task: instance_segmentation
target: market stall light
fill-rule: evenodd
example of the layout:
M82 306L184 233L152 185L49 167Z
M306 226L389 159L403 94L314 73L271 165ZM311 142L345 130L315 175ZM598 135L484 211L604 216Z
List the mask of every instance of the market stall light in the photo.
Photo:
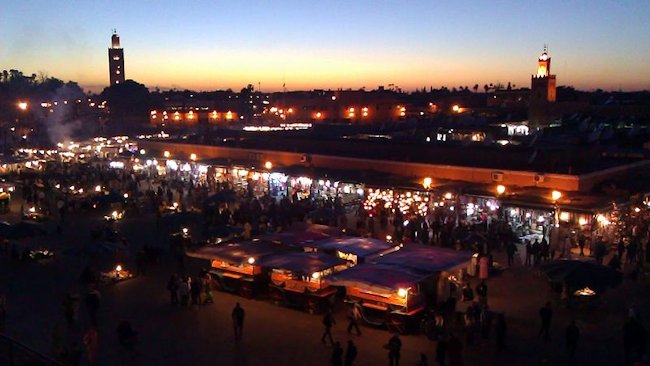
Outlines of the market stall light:
M196 161L197 157L198 156L194 153L191 153L190 156L190 160L195 161Z
M399 288L397 292L398 296L402 298L406 298L408 294L408 289L403 288Z
M169 158L171 155L172 154L168 151L164 151L163 155L165 158Z
M422 185L423 185L423 188L428 189L431 187L432 183L432 178L428 177L424 177Z
M122 267L122 266L118 264L115 268L115 271L119 273L120 272L121 272L123 268Z
M184 227L182 229L183 234L186 235L188 234L189 230L188 228Z
M252 265L253 264L255 263L255 258L251 257L249 257L247 261L248 263Z
M568 222L570 216L568 212L561 212L559 216L560 220L566 222Z
M635 207L634 210L637 214L638 213L641 211L639 207Z
M273 165L271 161L266 161L264 165L265 169L270 170L273 168Z
M320 278L320 274L319 272L316 272L312 273L311 277L314 279L318 279Z
M580 218L579 219L579 225L583 226L588 224L588 220L583 217L582 217Z
M449 200L453 198L453 194L450 192L448 192L444 194L444 198L448 200Z
M386 240L387 242L391 242L392 240L392 236L390 235L386 235Z
M146 150L144 149L140 149L140 153L141 155L145 155L146 154Z
M126 199L130 198L129 197L129 194L128 193L124 193L123 197Z
M503 185L498 185L496 188L497 193L500 195L504 194L506 190L506 187Z
M574 295L579 296L595 296L596 294L596 292L588 287L584 287L586 288L580 289L574 292Z
M101 192L102 189L100 185L97 185L95 188L95 192Z
M551 197L553 201L557 201L558 200L562 197L562 193L560 191L554 190L553 190L551 194Z

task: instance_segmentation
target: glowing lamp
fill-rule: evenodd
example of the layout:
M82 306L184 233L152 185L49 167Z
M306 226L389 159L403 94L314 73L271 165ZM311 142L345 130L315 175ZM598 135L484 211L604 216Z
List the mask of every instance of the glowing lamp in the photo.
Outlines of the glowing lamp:
M425 189L429 189L431 186L432 182L432 178L428 177L425 177L423 180L423 186Z
M163 155L165 158L169 158L171 154L170 153L169 151L164 151Z
M386 240L387 242L391 242L392 240L392 236L390 235L386 235Z
M194 161L197 159L197 155L195 153L191 153L193 154L190 154L190 158L193 162Z
M145 155L146 154L146 150L144 149L140 149L140 153L141 155Z
M272 169L273 165L271 161L266 161L264 165L265 169L270 170Z
M448 200L452 199L453 196L451 192L447 192L446 194L445 192L444 198Z
M496 188L497 193L500 195L504 193L505 193L506 189L507 188L503 185L498 185Z
M554 190L553 192L552 190L551 197L553 201L555 201L559 200L562 196L562 193L560 191Z
M255 258L251 257L249 257L247 261L248 263L252 265L253 264L255 263Z
M18 101L17 105L20 110L26 110L28 106L28 103L23 101L19 102Z
M318 279L320 278L320 274L319 272L316 272L312 273L311 277L314 279Z
M126 199L128 199L129 195L128 193L124 193L123 197Z
M185 227L181 229L183 230L182 231L184 235L187 235L189 231L189 229Z
M637 214L638 213L641 211L639 207L635 207L634 210Z
M582 218L579 218L579 225L583 226L586 225L587 225L588 221L584 217L580 217Z
M407 294L408 294L408 290L403 288L399 288L397 292L398 296L402 298L406 298Z
M559 216L559 217L561 221L565 221L565 222L569 221L569 213L567 212L561 212Z
M458 113L460 111L460 107L457 105L453 105L452 107L452 111Z
M101 190L101 186L99 185L98 185L95 187L95 191L98 192L102 191Z
M118 272L122 271L122 267L121 265L117 265L115 269L116 272Z

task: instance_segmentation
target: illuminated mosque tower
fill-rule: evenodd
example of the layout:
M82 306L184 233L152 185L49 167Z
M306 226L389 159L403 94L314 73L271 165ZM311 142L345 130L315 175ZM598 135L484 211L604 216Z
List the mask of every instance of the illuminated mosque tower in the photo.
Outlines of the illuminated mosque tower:
M119 37L116 32L114 29L111 39L111 46L108 50L109 62L109 72L110 86L116 85L124 82L125 78L124 67L124 55L123 48L120 47L120 42Z
M539 125L551 123L550 116L550 104L556 103L556 75L550 75L551 58L548 54L546 45L543 52L538 59L538 64L537 73L531 77L531 89L529 103L529 121L534 125Z

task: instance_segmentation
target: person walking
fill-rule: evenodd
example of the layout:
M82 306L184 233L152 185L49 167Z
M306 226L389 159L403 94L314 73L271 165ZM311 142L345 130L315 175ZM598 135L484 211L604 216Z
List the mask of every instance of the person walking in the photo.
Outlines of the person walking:
M394 333L392 337L390 338L388 342L384 347L388 352L389 366L399 366L400 355L401 351L402 343L399 337L398 333Z
M530 241L527 240L525 246L525 266L531 266L531 260L533 256L533 248L530 242Z
M238 301L232 311L232 316L234 332L235 340L237 342L241 341L243 336L243 327L245 315L245 310L241 306Z
M343 349L341 345L339 341L335 342L333 350L332 349L331 364L333 366L343 366Z
M538 337L543 336L546 341L550 340L549 333L550 327L550 323L552 318L552 314L551 303L547 302L544 306L540 308L539 313L541 320L541 325L540 329L538 333Z
M567 353L571 360L575 358L576 347L580 336L580 332L574 320L572 320L566 329L566 345Z
M331 330L332 326L337 323L336 322L333 316L332 311L331 309L328 309L322 320L322 323L324 327L324 332L321 338L321 343L325 343L326 336L329 340L331 345L334 345L334 341L332 337Z
M171 305L178 305L179 303L179 293L178 295L179 287L179 279L177 275L178 274L173 274L169 280L167 284L167 288L170 294L170 301Z
M347 347L345 353L344 360L345 358L345 366L353 366L357 356L357 348L353 342L352 340L348 340Z
M479 303L484 306L488 304L487 303L488 288L485 280L481 280L481 281L476 287L476 294L478 295Z
M361 318L361 314L359 309L357 305L353 305L350 310L348 317L349 319L349 323L347 329L348 334L350 334L352 329L354 328L356 330L357 336L361 336L361 332L359 327L358 322Z

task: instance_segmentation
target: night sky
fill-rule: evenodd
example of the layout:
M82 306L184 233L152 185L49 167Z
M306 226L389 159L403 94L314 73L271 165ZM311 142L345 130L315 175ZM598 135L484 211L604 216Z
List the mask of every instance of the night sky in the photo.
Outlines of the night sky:
M646 1L347 1L142 1L124 0L100 1L26 1L6 3L0 14L0 69L20 69L27 74L42 72L67 80L75 80L88 89L99 91L108 84L107 50L112 29L116 27L125 50L126 76L150 87L209 90L241 87L260 82L263 91L279 90L285 82L288 89L377 87L394 84L405 90L433 86L469 86L500 82L528 86L536 67L536 58L546 43L553 59L552 72L558 75L558 84L585 89L650 89L650 32L647 25L650 18L650 2Z

